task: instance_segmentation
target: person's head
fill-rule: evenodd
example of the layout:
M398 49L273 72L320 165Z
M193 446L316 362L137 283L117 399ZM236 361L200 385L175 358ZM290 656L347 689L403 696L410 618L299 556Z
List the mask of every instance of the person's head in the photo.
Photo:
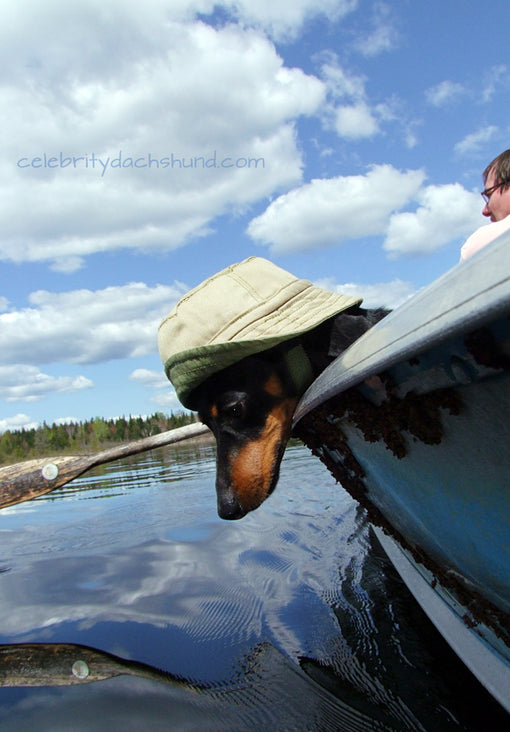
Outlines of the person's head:
M485 201L485 205L482 212L484 216L490 217L491 221L498 221L503 219L510 215L510 150L506 150L495 158L486 168L483 173L483 178L485 189L482 194Z

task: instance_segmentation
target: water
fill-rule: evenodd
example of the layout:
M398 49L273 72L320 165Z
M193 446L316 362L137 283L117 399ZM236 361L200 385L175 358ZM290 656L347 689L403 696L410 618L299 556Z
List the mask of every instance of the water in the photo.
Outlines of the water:
M422 613L382 553L361 510L304 447L295 444L287 450L277 491L259 510L238 522L222 522L215 514L213 446L188 442L101 467L57 492L0 512L0 644L63 643L81 644L166 671L200 685L199 692L139 676L120 676L81 686L0 687L0 730L15 730L241 730L491 730L505 729L508 719L460 663Z

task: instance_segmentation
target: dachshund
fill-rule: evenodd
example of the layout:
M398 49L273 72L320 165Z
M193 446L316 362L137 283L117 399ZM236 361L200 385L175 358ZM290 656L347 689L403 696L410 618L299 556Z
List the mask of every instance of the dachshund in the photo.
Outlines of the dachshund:
M389 312L383 309L369 310L354 306L323 323L307 333L254 355L249 356L229 367L211 376L195 390L193 397L198 409L199 419L212 430L217 442L216 486L218 515L223 519L235 520L258 508L277 486L281 461L292 430L293 415L300 398L314 379L353 342ZM297 370L308 374L307 378L296 378L296 360L300 362Z

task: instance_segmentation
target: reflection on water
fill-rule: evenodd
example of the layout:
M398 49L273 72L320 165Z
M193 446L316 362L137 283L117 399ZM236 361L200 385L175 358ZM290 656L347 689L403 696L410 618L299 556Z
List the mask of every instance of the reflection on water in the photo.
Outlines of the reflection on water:
M212 445L185 443L107 465L46 497L0 512L0 644L69 643L85 645L193 681L206 689L192 691L138 676L119 676L83 686L28 688L13 686L0 689L0 729L5 730L107 730L152 729L199 730L465 730L499 729L504 716L431 628L372 538L364 514L302 446L293 446L287 452L278 489L260 510L237 522L221 522L215 514L214 453Z

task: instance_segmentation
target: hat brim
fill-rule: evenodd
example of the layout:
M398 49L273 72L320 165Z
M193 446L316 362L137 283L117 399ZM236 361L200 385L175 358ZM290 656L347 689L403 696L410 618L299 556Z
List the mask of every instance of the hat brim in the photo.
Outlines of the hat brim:
M174 384L178 398L186 408L194 410L197 406L193 398L193 392L208 378L249 356L257 354L305 333L341 312L362 302L362 298L350 297L318 288L310 284L308 288L292 301L257 323L257 337L203 345L179 352L169 357L164 364L167 377Z

